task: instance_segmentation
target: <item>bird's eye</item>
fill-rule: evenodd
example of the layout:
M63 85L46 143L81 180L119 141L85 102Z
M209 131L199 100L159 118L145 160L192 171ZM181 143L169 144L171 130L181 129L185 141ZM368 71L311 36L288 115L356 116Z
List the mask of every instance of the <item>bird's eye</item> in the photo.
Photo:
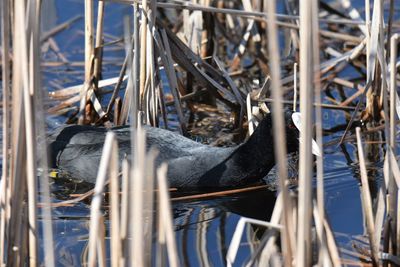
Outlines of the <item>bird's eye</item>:
M290 128L288 129L294 129L297 127L293 124L295 123L289 123L288 127Z

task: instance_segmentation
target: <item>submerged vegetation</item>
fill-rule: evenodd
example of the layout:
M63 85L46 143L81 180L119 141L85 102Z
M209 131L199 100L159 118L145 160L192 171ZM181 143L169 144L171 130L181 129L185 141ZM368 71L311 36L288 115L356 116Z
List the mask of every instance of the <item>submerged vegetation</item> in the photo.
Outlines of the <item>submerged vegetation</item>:
M90 224L84 251L80 251L80 264L92 266L187 266L190 260L183 258L177 247L174 203L215 197L220 198L272 189L271 185L253 184L238 188L218 188L218 192L199 188L196 192L168 187L167 164L156 166L158 150L146 150L146 133L142 125L166 128L191 138L204 137L204 143L221 146L240 143L253 133L267 113L272 113L276 168L276 200L268 221L245 217L240 218L223 253L223 265L236 267L246 229L257 228L253 234L256 238L241 264L248 266L281 266L400 265L400 171L397 158L397 122L400 112L398 100L400 31L399 7L394 0L379 0L356 3L347 0L327 1L281 1L219 0L186 1L84 0L84 16L74 16L51 28L46 28L52 19L55 2L50 0L2 0L0 4L1 20L2 146L0 193L0 266L57 266L54 234L56 207L74 208L83 203L90 205ZM86 166L98 169L95 186L60 200L52 189L54 181L70 182L70 178L59 170L50 170L47 137L54 126L47 118L56 118L72 123L110 128L130 124L131 157L120 159L116 133L107 132L99 166ZM350 251L336 244L338 233L331 230L326 211L324 151L341 147L345 144L354 144L361 195L365 238ZM297 187L293 185L287 153L284 112L288 108L301 113ZM69 60L58 47L55 37L82 19L85 25L78 34L84 35L82 62ZM118 18L123 34L120 38L105 30L105 19L116 6L126 9L126 16ZM48 72L61 67L62 74L84 82L70 86L51 78L42 79ZM335 110L342 115L343 125L332 125L323 115L325 110ZM369 166L375 162L381 162L382 180ZM321 149L320 156L312 156L312 137ZM332 136L335 127L341 128L341 137ZM119 50L125 59L109 56ZM108 73L112 65L114 73Z

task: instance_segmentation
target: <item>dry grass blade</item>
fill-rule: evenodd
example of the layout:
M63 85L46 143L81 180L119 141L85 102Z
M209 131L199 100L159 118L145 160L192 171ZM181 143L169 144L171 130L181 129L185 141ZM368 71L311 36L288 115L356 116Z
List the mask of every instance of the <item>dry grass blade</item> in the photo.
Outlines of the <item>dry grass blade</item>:
M384 49L383 38L383 1L374 1L373 14L371 26L371 33L369 42L368 46L369 52L367 64L367 81L374 81L378 78L375 75L377 69L386 78L386 61L384 64L383 47ZM376 100L375 95L381 95L387 80L383 78L381 86L380 86L374 90L370 90L367 94L366 105L365 109L370 117L376 119L373 115L377 113L376 106ZM378 69L378 63L380 63L380 69Z
M397 71L396 70L397 48L398 43L400 38L400 34L396 34L391 37L390 66L390 105L390 144L392 151L395 151L396 136L395 131L397 120L396 118L400 116L400 104L398 100L397 87L396 75ZM397 117L396 116L396 109L397 111Z
M28 196L29 246L29 266L37 266L37 256L38 250L37 245L37 198L36 161L36 140L33 139L36 135L33 115L34 107L32 101L32 97L34 93L35 81L36 76L30 75L33 70L29 69L28 62L31 62L30 66L33 67L32 60L28 55L35 48L28 46L28 36L23 33L20 37L20 44L18 52L21 56L19 59L21 60L20 65L23 79L24 119L26 130L25 134L26 142L26 172ZM22 1L18 2L15 2L15 13L17 17L21 17L16 27L16 30L22 33L25 31L26 20L26 11L34 12L35 6L32 6L33 2L24 3ZM30 4L29 9L25 4Z
M94 2L91 0L85 0L85 82L89 82L91 78L91 59L93 55L94 48L94 44L93 42L94 38L93 19L93 13L94 15L93 6Z
M171 198L172 201L178 201L195 199L208 198L212 197L223 196L240 193L258 190L261 189L266 189L268 185L261 185L259 186L255 186L243 188L238 189L226 190L215 192L199 194Z
M276 200L273 212L271 218L270 222L274 224L278 224L281 220L282 214L283 214L282 209L283 211L282 195L280 192ZM268 260L272 255L271 256L271 251L276 245L276 239L278 239L274 236L272 236L267 242L264 247L263 251L261 252L260 259L260 265L264 262Z
M98 9L97 22L96 33L95 46L93 50L95 56L94 65L94 70L93 75L94 73L95 81L97 82L101 76L102 58L102 52L103 46L102 48L103 39L103 35L104 13L104 5L105 5L104 1L100 0L98 2Z
M351 50L338 56L323 62L320 65L321 72L325 72L328 69L342 62L349 60L352 55L357 51L359 51L362 46L364 46L364 42L362 39L357 46Z
M165 51L160 52L166 56L160 58L165 60L163 60L164 67L166 71L170 85L171 91L174 97L175 104L175 108L177 113L180 124L180 129L182 134L186 133L186 128L185 121L182 109L182 106L178 89L178 84L175 69L174 69L172 56L168 38L165 30L162 30L161 34L164 45L164 47Z
M389 144L391 149L390 148L390 154L394 159L396 155L396 131L397 119L400 115L400 101L398 99L396 73L397 45L400 38L400 34L394 34L391 38L391 42L390 49L391 47L390 56L390 118L390 140ZM396 237L395 243L397 247L396 255L400 255L400 203L399 198L400 194L399 187L400 189L398 182L397 185L390 188L390 196L392 200L390 204L391 212L393 223L392 225L395 227ZM399 166L396 164L397 170ZM390 164L391 167L394 164ZM396 115L396 110L397 112L397 118ZM397 201L397 207L396 204L396 199Z
M244 109L244 101L241 95L239 90L236 85L232 79L229 75L227 71L223 68L223 64L217 57L213 57L214 60L218 67L222 72L223 73L223 77L225 78L232 90L236 98L236 99L241 106L242 109ZM266 79L266 83L268 80L270 79ZM262 91L261 89L260 93L260 95Z
M16 134L11 135L10 172L9 194L11 206L9 212L10 216L9 223L10 226L14 225L18 227L10 227L8 235L10 242L8 249L6 258L8 259L10 264L19 264L26 256L26 250L21 249L25 246L26 239L24 235L26 224L21 223L23 218L22 213L23 207L22 202L24 198L23 194L16 194L12 188L17 188L22 192L26 192L26 184L23 180L26 174L26 164L20 164L26 161L26 143L24 119L23 115L24 109L22 92L21 88L23 88L23 75L29 75L26 73L22 74L21 57L21 53L15 53L13 57L12 74L12 92L11 96L13 102L11 106L11 113L13 118L11 121L11 132ZM15 35L19 28L25 26L20 26L22 18L16 17L13 24L13 31ZM15 50L21 49L21 42L15 42L14 47ZM17 253L13 253L10 248L14 246L21 248ZM17 3L14 2L13 9L15 11Z
M86 116L87 96L88 91L90 90L92 86L93 86L92 81L85 81L84 85L81 89L79 97L80 99L79 111L79 115L78 124L84 124L85 120L86 122Z
M138 24L136 5L134 7L134 31L133 42L131 37L130 26L130 21L128 16L124 17L124 40L126 57L127 73L128 79L127 86L125 90L124 96L120 112L117 108L118 116L117 121L113 122L117 125L124 125L127 121L129 114L135 115L131 117L131 123L135 129L137 126L137 117L138 99L136 98L137 94L134 88L138 88L138 82L136 79L136 73L137 63L137 52L133 57L133 43L137 41L136 37L139 25L138 27L137 22ZM113 93L112 99L117 96ZM134 103L133 107L130 106Z
M122 83L127 77L125 74L127 67L128 56L126 56L117 81L114 88L112 95L106 110L106 114L110 114L114 105L115 101L118 96L120 88L122 84Z
M250 94L251 93L249 93L246 98L246 109L247 113L248 127L248 134L251 135L253 134L254 130L256 127L254 117L253 119L252 108Z
M78 15L61 24L46 32L45 32L41 35L40 42L44 42L56 34L68 28L72 24L81 18L83 17L80 15Z
M286 147L285 124L283 114L282 95L281 91L280 76L278 34L275 19L276 6L275 1L264 1L269 16L268 17L268 50L271 57L270 61L272 94L275 101L273 104L273 127L275 139L274 142L274 152L277 160L279 180L280 190L282 194L282 201L285 208L283 211L283 223L284 227L281 234L283 259L286 266L291 266L296 247L293 227L294 227L291 215L292 209L287 186L287 179L286 156L287 152Z
M143 197L143 220L146 222L144 226L143 236L144 250L147 251L152 251L153 233L154 229L153 228L154 200L155 162L158 153L155 149L151 149L146 156L146 167L144 172L144 176ZM150 267L152 260L152 253L145 253L145 264Z
M44 110L43 111L42 90L40 72L40 23L39 18L41 18L41 5L40 1L35 1L31 0L29 9L30 13L29 19L31 25L31 43L30 50L31 92L32 94L33 112L31 120L35 123L33 135L34 142L41 145L36 145L36 160L39 162L38 165L43 172L39 175L36 174L36 168L34 171L35 178L39 176L39 186L44 205L41 212L42 216L42 220L44 256L44 264L49 267L55 266L53 234L51 207L51 201L49 184L49 180L47 175L48 171L48 157L46 147L46 133Z
M0 265L4 266L5 262L6 248L5 244L7 228L8 214L10 209L9 194L10 179L9 172L9 160L11 155L9 155L10 139L10 98L10 80L9 47L10 40L9 5L8 1L0 1L1 41L1 49L2 59L1 63L2 69L2 102L3 106L2 113L2 166L0 193Z
M122 185L121 208L121 219L120 228L121 232L120 233L121 241L124 246L122 247L120 265L122 266L126 266L128 251L127 241L129 230L128 226L129 226L128 220L129 218L129 187L130 189L129 182L129 174L130 168L128 160L125 158L122 163Z
M94 267L96 264L96 254L100 259L100 255L97 255L97 248L99 242L104 242L104 238L99 240L99 236L101 228L100 224L102 221L101 209L101 205L103 198L103 193L105 188L107 177L107 171L109 168L109 162L112 162L113 169L111 169L112 174L115 175L115 170L113 170L118 159L116 155L118 150L115 134L109 131L106 136L102 155L99 166L99 169L94 190L94 193L91 205L90 221L89 242L88 265L90 267ZM115 237L115 233L111 234ZM116 177L111 177L114 179Z
M145 221L142 220L143 216L143 190L145 181L144 170L146 162L145 152L146 154L146 142L145 133L140 124L139 124L137 129L132 129L132 135L131 139L132 145L132 155L134 155L133 163L133 167L131 170L131 177L132 181L130 184L131 194L131 198L130 202L132 203L130 211L131 216L129 221L134 222L131 228L131 239L130 246L131 252L130 254L132 258L130 260L132 266L145 266L145 255L143 237L144 239L144 229Z
M370 37L369 48L368 60L367 65L367 82L374 79L375 70L376 66L376 57L378 52L380 23L382 15L381 5L381 1L374 1L374 3L372 21L371 25L372 25Z
M223 86L219 83L223 82L223 76L221 72L215 69L210 65L205 62L202 58L197 55L191 50L176 36L168 29L163 27L158 22L157 26L166 32L168 38L171 54L175 62L181 67L192 74L200 84L206 87L209 87L214 90L221 94L222 97L231 102L235 102L235 95L228 90ZM165 50L160 45L161 39L156 32L155 37L156 44L161 51ZM160 53L160 56L163 57L163 53ZM214 79L220 79L217 81ZM163 62L166 60L162 60Z
M357 144L359 159L360 169L360 173L362 184L362 198L364 210L364 213L366 217L367 227L370 242L372 259L375 265L377 265L379 261L379 257L378 255L379 251L377 245L376 247L375 225L372 206L372 202L370 192L366 167L365 164L364 153L361 138L361 130L358 126L356 129L357 139Z
M180 10L186 10L207 12L231 15L245 18L258 20L260 19L267 20L268 15L262 12L256 11L250 11L227 8L215 7L207 6L200 4L183 1L174 0L175 3L168 2L170 3L162 2L158 3L158 8L164 8ZM353 25L362 25L365 23L360 19L353 20L340 18L320 18L319 22L334 23ZM282 20L294 20L299 19L299 16L294 15L290 15L277 13L276 17ZM134 0L105 0L111 2L115 2L127 4L131 4L139 1ZM283 22L277 21L276 22L278 25ZM297 26L293 24L293 28Z
M157 171L157 178L159 189L159 220L162 220L163 228L162 226L163 232L159 234L164 234L167 246L169 263L170 267L175 267L180 266L175 240L175 235L173 229L173 218L171 213L171 209L168 192L168 188L166 175L167 171L167 164L162 164Z
M314 202L313 205L313 215L318 241L319 248L318 249L318 262L320 266L331 266L330 260L328 255L328 250L324 233L323 228L323 220L321 216L320 216L318 204Z
M111 259L111 266L120 266L120 261L122 253L121 248L122 248L121 237L120 209L119 192L119 187L118 162L118 146L115 139L112 141L113 150L110 152L111 154L109 161L110 186L111 200L110 213L111 223L110 227L111 235L110 241ZM115 138L115 136L111 137Z
M315 107L316 127L316 141L319 148L323 147L322 115L322 111L321 104L322 100L321 93L321 80L320 73L317 66L321 65L320 64L319 49L313 49L314 73L315 95L316 109ZM324 191L324 168L323 164L324 154L323 149L321 149L320 154L316 159L317 161L317 196L316 196L318 208L319 218L325 218ZM318 7L318 2L313 0L311 4L312 10L312 18L313 16L312 25L312 33L314 34L313 43L313 48L320 47L319 40L317 37L317 33L319 32L318 17L319 12ZM323 255L326 256L327 254Z
M131 120L131 124L135 129L141 123L138 119L138 113L140 109L141 105L140 98L140 90L139 92L140 84L140 66L139 43L139 6L136 2L134 5L133 16L134 29L133 38L133 47L135 52L133 58L132 64L130 69L131 71L131 87L129 87L130 91L131 99L128 99L131 106L130 111ZM127 35L129 32L124 34ZM124 100L125 103L125 97Z
M311 182L312 176L312 170L311 166L312 158L311 148L312 132L312 101L314 98L314 65L313 53L309 53L318 47L313 47L314 43L312 38L316 38L317 29L314 29L315 24L314 22L317 11L313 12L313 0L309 1L301 1L300 4L300 92L300 111L302 115L302 120L300 132L300 142L299 177L298 223L297 242L297 254L296 256L297 266L311 266L311 253L312 249L311 245L312 197L312 186Z
M140 96L142 100L143 98L144 90L146 77L147 77L146 73L147 67L146 68L147 62L146 52L147 48L147 33L148 25L147 21L148 21L147 17L148 13L148 5L147 0L142 0L141 17L142 18L141 22L140 43L140 78L139 76L140 84Z
M356 106L355 110L353 112L349 122L338 144L338 145L342 144L347 134L347 133L350 129L359 110L361 106L361 104L365 96L369 90L372 84L372 82L371 81L366 84L364 91L360 97L359 101Z
M93 81L92 77L93 73L93 65L95 57L94 50L94 28L93 24L94 24L93 20L94 12L94 4L92 0L85 0L84 4L85 12L85 82L80 93L80 105L78 123L83 125L87 121L92 119L86 115L89 115L89 111L87 108L87 93L89 89L93 87Z
M153 32L157 30L154 27L156 19L156 9L157 3L155 0L151 0L148 12L148 27L147 36L149 47L146 54L148 65L149 90L147 90L148 99L145 103L146 107L147 123L153 126L158 125L158 110L159 102L158 100L159 96L159 92L157 89L158 78L156 74L158 66L154 60L155 56L155 50L154 39L152 35Z

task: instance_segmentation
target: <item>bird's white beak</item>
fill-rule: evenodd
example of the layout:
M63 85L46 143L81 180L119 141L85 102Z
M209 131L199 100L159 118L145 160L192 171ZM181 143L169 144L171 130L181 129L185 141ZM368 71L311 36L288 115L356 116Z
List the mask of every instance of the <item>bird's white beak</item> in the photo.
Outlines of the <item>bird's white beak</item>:
M301 129L301 113L297 112L294 112L292 115L292 120L294 124L299 131L300 133ZM321 150L320 148L314 139L312 139L312 153L315 155L320 157L321 155Z

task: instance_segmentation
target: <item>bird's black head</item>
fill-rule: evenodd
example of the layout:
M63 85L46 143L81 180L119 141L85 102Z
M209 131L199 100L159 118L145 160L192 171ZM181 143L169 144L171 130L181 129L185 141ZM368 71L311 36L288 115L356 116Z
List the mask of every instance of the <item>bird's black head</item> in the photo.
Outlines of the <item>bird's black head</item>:
M269 113L264 118L260 123L254 133L252 137L255 140L257 140L257 144L267 146L263 148L268 151L274 146L275 132L273 128L274 127L273 122L273 114ZM284 110L285 129L287 148L288 153L297 151L299 148L299 131L296 126L292 118L293 111L289 110Z
M273 140L275 139L275 135L273 127L273 115L268 113L260 123L255 131L249 141L260 150L266 151L270 151L275 145ZM287 153L295 152L299 150L299 137L300 133L299 130L301 123L301 118L300 113L294 112L290 110L284 110L285 129L287 149ZM313 141L313 152L316 156L320 154L315 141Z

